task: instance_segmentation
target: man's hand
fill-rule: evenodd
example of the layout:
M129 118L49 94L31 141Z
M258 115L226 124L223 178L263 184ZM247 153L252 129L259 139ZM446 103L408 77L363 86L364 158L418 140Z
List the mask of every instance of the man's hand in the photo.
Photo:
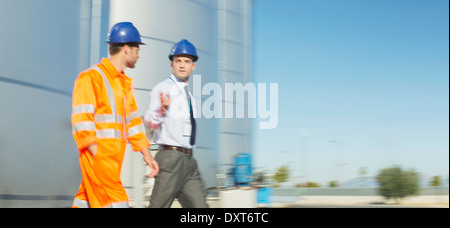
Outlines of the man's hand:
M170 98L168 94L166 96L162 93L160 93L161 105L161 109L162 113L165 113L168 109L170 105Z
M157 176L159 172L159 167L156 161L152 158L148 161L146 161L146 162L150 168L151 170L150 175L149 173L148 177L153 178Z
M96 156L98 148L97 144L91 144L93 145L89 145L87 148L87 149L93 156L94 157Z
M159 173L159 167L157 163L154 159L147 148L140 152L142 153L144 157L144 161L146 162L149 167L151 171L148 177L153 178Z

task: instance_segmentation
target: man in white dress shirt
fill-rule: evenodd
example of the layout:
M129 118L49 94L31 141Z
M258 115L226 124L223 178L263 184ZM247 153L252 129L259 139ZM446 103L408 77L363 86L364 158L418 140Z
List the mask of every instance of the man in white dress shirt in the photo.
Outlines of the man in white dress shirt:
M198 56L195 48L193 44L186 40L182 40L174 45L169 56L173 73L169 78L161 82L153 88L150 97L150 106L144 117L144 121L148 128L154 129L154 142L160 146L160 150L155 157L160 169L159 173L155 178L155 183L150 201L150 207L155 208L169 208L176 197L184 208L203 208L207 207L205 196L205 190L198 170L196 161L193 156L193 146L195 145L196 125L194 117L195 103L189 90L188 81L191 74L195 69Z

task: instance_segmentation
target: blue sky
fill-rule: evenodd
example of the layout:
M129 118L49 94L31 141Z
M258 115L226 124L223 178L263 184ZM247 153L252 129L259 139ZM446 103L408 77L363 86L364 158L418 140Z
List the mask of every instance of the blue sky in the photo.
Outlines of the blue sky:
M272 170L287 163L295 170L296 182L302 182L306 179L324 184L331 180L347 180L358 176L358 169L366 167L369 175L376 175L380 169L395 165L432 176L438 175L447 180L449 169L449 0L291 0L256 0L254 6L254 82L279 83L279 117L278 128L271 130L255 130L254 147L256 166ZM345 164L337 170L336 163Z

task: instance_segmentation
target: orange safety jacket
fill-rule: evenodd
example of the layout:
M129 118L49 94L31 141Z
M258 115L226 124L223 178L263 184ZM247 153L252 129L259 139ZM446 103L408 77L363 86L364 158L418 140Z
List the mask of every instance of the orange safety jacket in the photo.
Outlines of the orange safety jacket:
M73 93L72 119L73 135L80 153L80 165L83 179L74 201L73 207L128 207L128 198L120 178L120 174L127 140L134 151L140 151L151 146L145 134L144 126L141 117L137 114L138 109L135 100L132 80L123 73L119 73L107 58L103 58L99 64L79 75L75 82ZM95 158L86 148L93 144L97 144L98 150Z

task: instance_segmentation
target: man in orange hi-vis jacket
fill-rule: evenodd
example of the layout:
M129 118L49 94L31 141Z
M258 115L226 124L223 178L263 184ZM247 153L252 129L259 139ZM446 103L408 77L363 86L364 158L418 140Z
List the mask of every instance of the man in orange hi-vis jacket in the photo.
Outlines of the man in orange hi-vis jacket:
M128 207L128 197L120 179L120 174L127 141L130 142L133 151L140 151L151 170L149 177L155 177L159 171L158 165L148 150L150 144L146 136L141 117L137 113L137 108L133 91L132 79L126 76L124 72L125 68L134 68L138 58L139 45L143 44L138 31L131 22L122 22L116 24L112 27L107 39L111 58L103 58L100 63L88 70L80 73L74 84L72 114L73 135L79 150L79 161L83 178L73 203L73 208L102 207Z

